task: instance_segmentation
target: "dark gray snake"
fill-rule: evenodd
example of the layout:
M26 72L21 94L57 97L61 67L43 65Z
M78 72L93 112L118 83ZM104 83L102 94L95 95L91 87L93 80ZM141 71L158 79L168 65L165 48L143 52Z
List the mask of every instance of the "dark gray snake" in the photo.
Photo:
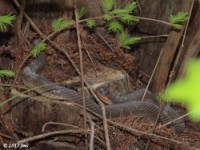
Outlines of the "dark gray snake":
M58 99L60 100L64 100L82 105L82 97L80 93L74 90L67 88L66 87L54 84L50 81L37 73L37 71L43 67L45 63L46 57L45 53L41 53L38 57L33 60L29 65L24 68L22 73L23 77L22 77L24 82L26 86L31 87L45 85L40 88L36 89L37 92L48 98ZM107 105L105 106L106 114L108 118L124 117L131 115L135 116L136 117L145 117L149 118L154 121L155 121L157 116L159 112L159 106L156 104L152 102L144 101L140 101L141 97L141 96L144 92L144 90L139 90L139 91L120 97L112 97L122 103L116 103L111 105ZM165 105L162 112L161 111L160 118L159 117L160 122L165 123L179 117L179 115L174 109L169 106L171 105ZM92 96L88 96L86 99L86 107L90 110L100 115L102 114L102 111L99 105L97 104ZM174 122L170 125L177 133L181 133L185 128L184 120L181 119ZM151 95L149 91L146 93Z

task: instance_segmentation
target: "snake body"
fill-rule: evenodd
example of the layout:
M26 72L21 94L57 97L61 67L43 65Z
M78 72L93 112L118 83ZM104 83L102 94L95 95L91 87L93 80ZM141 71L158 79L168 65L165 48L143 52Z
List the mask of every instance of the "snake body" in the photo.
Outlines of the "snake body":
M48 98L68 101L74 103L81 105L82 105L82 97L80 93L76 91L60 85L54 84L49 80L42 76L38 74L37 75L37 71L43 67L45 63L46 57L45 53L41 53L41 54L25 67L24 68L22 72L23 81L26 86L30 87L41 86L41 88L36 89L37 92ZM108 118L125 117L129 116L130 115L137 117L146 117L154 121L156 120L158 114L160 109L158 105L154 103L145 101L140 101L138 95L139 91L134 94L130 94L126 96L126 95L120 98L114 98L120 100L120 103L116 103L111 105L106 105L105 108L106 114ZM173 109L168 105L165 105L159 119L162 123L165 123L179 117L179 114ZM102 115L102 111L100 106L95 102L95 99L91 96L87 96L86 101L86 108L100 115ZM183 131L185 127L184 120L180 119L180 120L174 122L171 126L175 131L179 133ZM121 101L123 98L124 102ZM46 86L42 86L40 85L44 85Z

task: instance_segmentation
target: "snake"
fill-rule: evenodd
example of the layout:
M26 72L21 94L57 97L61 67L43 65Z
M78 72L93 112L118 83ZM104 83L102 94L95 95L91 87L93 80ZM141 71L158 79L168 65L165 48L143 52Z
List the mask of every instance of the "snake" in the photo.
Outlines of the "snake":
M45 97L51 99L61 100L80 105L82 105L83 102L81 93L77 91L67 87L61 85L55 84L51 81L38 73L44 66L46 62L46 55L43 51L40 55L35 58L27 65L23 68L22 73L22 78L23 82L27 87L31 88L36 87L41 87L39 88L35 88L35 91ZM147 101L141 101L141 96L145 91L140 89L135 92L119 97L110 97L116 100L112 105L105 105L105 112L108 119L120 117L126 117L130 116L137 117L143 117L151 120L152 121L156 121L158 115L160 111L160 107L155 103ZM169 104L165 104L160 114L159 118L159 122L166 123L180 117L177 111L172 108ZM92 95L88 95L85 99L85 103L86 109L96 113L102 116L102 110L101 106L97 103L95 99ZM183 119L179 119L171 123L170 127L175 130L176 133L182 133L185 128L185 124ZM151 92L149 91L147 93L151 98Z

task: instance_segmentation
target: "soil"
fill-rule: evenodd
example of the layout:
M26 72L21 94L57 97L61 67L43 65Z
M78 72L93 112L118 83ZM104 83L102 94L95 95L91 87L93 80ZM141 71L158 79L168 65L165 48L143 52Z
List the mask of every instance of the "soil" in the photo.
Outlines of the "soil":
M155 131L157 135L170 139L171 140L157 138L157 137L147 137L137 133L133 134L128 131L117 128L112 125L109 125L109 131L111 142L115 150L116 149L124 150L131 149L145 149L148 142L148 138L150 138L149 149L155 150L182 149L187 150L195 149L200 149L200 123L191 122L187 117L185 118L186 128L182 134L176 134L169 128L164 128ZM101 70L98 66L99 63L103 64L109 67L126 70L125 71L130 75L133 88L136 89L145 85L140 79L141 75L135 62L135 57L130 53L125 52L119 46L113 35L107 34L103 35L104 40L96 34L89 34L86 39L82 39L82 44L84 73L86 74L91 73L88 71L92 69ZM78 75L70 63L64 55L50 46L49 45L45 51L47 55L47 62L44 68L41 72L42 75L55 82L61 82ZM30 51L33 47L33 42L37 37L36 33L31 33L28 38L24 39L15 46L8 44L2 44L0 47L0 69L9 69L17 71ZM13 136L17 134L12 129L12 123L6 118L10 115L6 113L10 106L3 105L6 107L1 107L1 116L3 114L0 131L0 142L3 143L16 141ZM114 121L137 130L146 131L153 128L153 123L150 122L141 118L134 119L136 118L122 118L114 119ZM75 32L71 30L71 37L72 37L68 43L57 42L55 43L67 51L77 66L79 67L79 55ZM1 87L2 92L0 93L2 97L1 101L3 101L10 97L10 90L14 86L22 86L20 71L15 82L13 78L5 77L1 77L1 82L5 85ZM182 115L187 113L183 106L174 105L174 108L178 110ZM104 141L104 136L101 130L96 129L96 135ZM48 35L51 31L47 25L42 30L44 34ZM29 58L23 65L23 66L30 62L32 58ZM107 41L107 44L103 41ZM5 84L9 84L6 87Z

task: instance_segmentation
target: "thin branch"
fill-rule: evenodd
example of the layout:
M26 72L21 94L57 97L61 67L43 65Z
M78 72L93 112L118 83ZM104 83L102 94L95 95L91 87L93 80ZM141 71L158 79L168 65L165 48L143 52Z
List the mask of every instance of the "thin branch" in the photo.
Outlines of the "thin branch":
M87 117L86 112L86 105L84 87L84 83L83 78L84 80L83 69L83 61L82 48L80 34L79 20L77 12L78 11L77 9L77 5L76 0L74 0L74 2L75 10L74 8L75 17L76 31L77 35L78 47L79 53L80 69L80 73L81 89L82 98L83 106L83 111L84 125L84 129L86 132L87 128L87 120L86 115ZM86 148L88 148L87 133L85 133L85 140Z
M77 134L80 133L78 134L83 133L85 132L82 130L59 130L61 131L56 131L42 134L28 138L18 141L17 140L17 144L21 144L26 143L37 140L43 139L51 136L60 135L71 133Z
M163 50L162 48L158 58L152 73L147 85L145 89L145 91L141 100L143 101L147 92L153 77L157 68L161 58L162 52L163 54ZM152 134L153 133L155 128L156 128L157 123L162 110L162 107L160 107L159 112L156 119L154 129L153 127L153 132L151 134L153 135L150 136L154 135ZM150 139L148 139L148 143L147 144L146 149L148 149L148 146L150 142ZM160 102L159 100L160 104L159 102L160 106L162 106L161 100Z
M143 101L147 92L149 87L154 75L160 61L162 53L163 53L163 49L162 48L158 58L152 73L149 80L147 85L145 89L145 91L141 100Z
M160 129L169 125L174 122L184 118L189 115L192 114L190 113L192 112L188 113L179 117L172 120L162 125L155 128L155 130Z
M183 51L184 47L185 40L188 29L189 24L191 17L192 12L194 5L194 0L193 0L191 6L189 14L189 17L187 21L183 35L183 37L180 48L179 49L177 56L174 63L173 67L170 72L169 79L167 83L167 86L171 83L174 78L175 74L176 76L176 71L178 64L180 60L180 57Z
M18 40L20 43L23 38L22 35L22 31L21 27L22 27L23 18L24 10L25 10L26 0L22 0L22 6L20 10L19 9L20 13L19 11L19 16L17 20L17 32Z
M151 22L155 22L167 25L168 26L172 26L172 24L166 21L159 20L145 17L137 16L133 16L136 18L140 20L151 21ZM103 16L96 16L98 17L89 18L80 20L79 23L83 23L89 20L89 19L98 20L103 19ZM112 17L112 19L116 19L121 17L119 16L116 16Z
M157 38L168 37L170 35L166 34L168 35L161 35L149 36L144 36L140 38L142 39L155 38Z
M159 109L160 107L158 114L156 118L156 121L155 122L152 130L151 133L152 134L154 133L159 120L160 115L163 109L163 107L160 99L159 101L160 106ZM149 137L149 138L145 148L145 150L148 150L151 140L151 138L154 136L152 135Z
M91 127L90 139L89 150L93 150L94 148L94 140L95 128L95 124L93 120L92 121L91 117L89 117L90 129Z
M71 127L75 129L78 129L80 127L73 125L64 123L52 122L48 122L44 124L42 128L42 132L44 132L46 127L46 126L50 125L54 125L61 126Z
M101 35L102 34L96 33L105 43L111 50L113 53L113 50L111 46L109 44Z
M88 56L88 57L92 64L96 75L96 77L98 77L97 70L94 62L90 54L84 41L82 41L84 48Z

